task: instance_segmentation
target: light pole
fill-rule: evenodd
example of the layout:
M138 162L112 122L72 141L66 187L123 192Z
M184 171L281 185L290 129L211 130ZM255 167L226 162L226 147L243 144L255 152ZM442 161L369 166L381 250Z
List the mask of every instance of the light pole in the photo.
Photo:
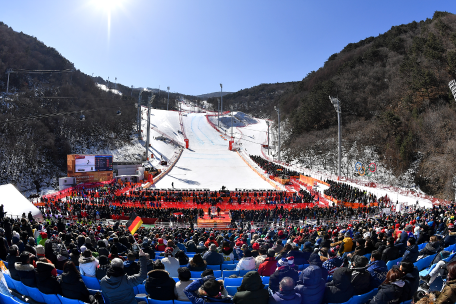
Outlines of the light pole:
M269 121L266 121L268 128L267 136L268 138L268 156L269 154Z
M277 111L278 117L278 162L282 161L281 160L280 155L280 109L276 107L273 108Z
M151 96L148 101L147 124L147 130L146 147L146 151L145 160L148 160L149 148L150 126L150 111L151 105L155 97L155 95L151 95Z
M221 103L220 110L222 116L223 114L223 100L222 89L222 85L220 82L221 92Z
M220 99L217 98L217 125L220 129Z
M233 140L233 111L231 111L231 137Z
M338 180L340 180L341 176L341 108L340 101L337 97L335 98L331 98L333 97L329 96L330 100L334 107L337 113L338 121Z
M169 110L169 93L170 87L169 86L167 87L168 93L168 97L167 106L167 110Z
M138 111L138 118L137 122L138 138L140 141L141 137L141 95L143 91L144 90L140 90L139 93L138 101L137 105Z

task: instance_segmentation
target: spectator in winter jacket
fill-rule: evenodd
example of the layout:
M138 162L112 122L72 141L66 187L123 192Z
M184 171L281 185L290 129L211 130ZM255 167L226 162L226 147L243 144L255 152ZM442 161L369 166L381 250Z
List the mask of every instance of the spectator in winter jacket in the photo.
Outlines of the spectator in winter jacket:
M351 269L352 271L351 282L354 288L354 295L360 295L368 292L371 290L370 283L370 274L367 270L368 260L365 256L356 255L352 262Z
M301 295L294 290L295 285L295 281L291 278L289 277L285 277L280 281L279 286L279 290L272 295L269 299L269 304L283 303L290 304L301 304L303 300L301 297Z
M382 255L382 260L386 263L391 260L394 260L398 258L399 256L399 250L398 248L394 246L394 238L392 237L388 237L387 241L387 245L385 249L383 250Z
M20 281L20 278L17 271L15 267L15 262L20 262L19 251L17 246L16 245L12 245L9 249L8 254L6 261L8 262L8 269L10 273L12 279L17 280L15 281Z
M454 228L454 224L453 223L449 223L448 226L448 235L447 233L444 239L444 246L445 248L456 243L456 233Z
M195 242L191 239L184 245L186 245L187 251L188 252L196 252L196 246Z
M37 267L35 269L35 275L37 284L37 288L43 293L48 294L60 294L61 290L60 289L60 285L56 276L52 273L55 269L54 265L48 262L47 258L40 258L36 263Z
M283 249L282 240L277 240L275 244L272 248L274 249L275 253L278 253Z
M175 259L176 257L179 261L179 264L182 265L187 265L189 261L189 258L184 251L180 250L175 255Z
M267 257L267 252L268 250L266 246L261 246L259 250L259 254L256 258L255 256L255 261L256 267L254 268L258 269L261 263L265 262L264 261Z
M343 260L338 257L337 256L335 251L332 248L328 249L327 247L327 259L324 263L323 261L322 267L326 269L328 271L328 275L333 275L333 274L335 270L343 265ZM323 249L326 247L322 248Z
M196 253L203 253L207 251L207 248L204 246L204 242L200 242L196 248Z
M286 258L282 258L282 259L278 261L278 267L274 273L270 276L269 287L269 289L273 291L271 292L275 292L279 291L279 284L281 280L285 277L289 277L293 279L294 282L297 282L299 278L298 272L294 269L290 268L288 264L288 260Z
M209 249L203 256L203 258L207 263L207 265L219 265L223 264L224 259L222 255L217 252L217 246L214 244L210 244Z
M268 276L272 275L275 271L277 267L277 260L274 258L275 254L274 248L273 250L272 248L268 250L266 260L265 258L264 262L259 265L258 273L262 276Z
M401 302L404 302L412 299L413 296L418 289L420 280L419 273L418 269L411 262L403 261L400 266L400 270L405 274L402 279L405 282L404 289L401 296Z
M108 257L103 255L99 257L99 264L96 270L96 278L100 281L106 274L110 266L110 260L107 258Z
M166 247L166 245L164 243L163 238L159 238L158 240L158 244L155 246L155 250L158 251L165 251Z
M139 273L140 269L139 263L135 262L136 257L135 257L134 253L130 252L127 255L127 261L124 262L124 267L125 271L128 276L134 275L138 273Z
M370 273L370 281L371 289L377 288L381 284L385 281L388 270L386 264L382 259L381 261L381 255L379 251L375 250L374 250L371 255L370 262L368 265L367 271Z
M418 248L418 247L416 244L416 239L414 238L409 238L407 241L407 247L402 259L402 261L407 261L412 263L416 262L419 255Z
M184 289L194 281L192 280L191 279L191 274L190 270L186 267L182 267L178 269L178 276L179 280L176 284L174 289L175 299L176 299L180 301L189 301L188 297L184 294Z
M200 254L195 254L192 259L191 258L187 266L190 270L191 271L203 271L207 269L207 263L202 257Z
M165 270L168 272L171 277L175 277L179 276L177 271L179 267L180 268L179 260L174 257L173 256L173 249L169 247L167 247L165 251L165 257L161 261L164 266L165 266Z
M14 266L17 272L21 282L25 285L31 287L37 287L36 282L34 267L30 262L31 261L30 257L30 253L26 251L23 251L20 255L20 262L16 262Z
M293 256L294 258L294 263L297 265L301 265L308 264L308 259L306 259L307 256L308 255L303 252L299 250L299 249L295 244L288 253L287 256ZM310 258L310 255L309 256Z
M101 289L105 298L109 301L110 304L137 304L133 287L141 284L147 277L147 260L144 252L140 249L139 253L140 267L140 273L133 276L127 276L125 273L123 261L119 259L112 259L111 266L108 270L107 274L100 282Z
M164 301L165 300L174 300L176 297L174 292L175 288L176 282L172 279L167 271L163 269L154 269L148 273L148 278L146 279L145 288L148 295L151 299L160 300Z
M423 255L427 256L432 255L436 253L440 250L440 244L438 241L437 236L431 236L429 240L429 243L426 244L425 248L419 251L419 255Z
M323 298L325 290L325 285L326 281L322 277L321 273L322 269L318 266L310 265L302 271L299 277L295 290L297 292L301 295L302 303L311 304L320 304Z
M255 271L251 271L244 275L241 286L237 288L237 292L233 299L233 303L240 304L251 304L253 301L257 304L268 304L269 294L263 283L259 273Z
M333 281L326 283L325 291L323 299L323 303L343 303L349 300L352 296L354 292L354 289L351 283L351 272L348 268L344 267L339 267L341 268L336 269L333 275Z
M322 272L322 278L326 281L328 274L328 273L327 269L323 268L323 264L318 253L313 253L309 258L309 265L314 265L319 267L322 268L321 274Z
M404 290L405 283L402 279L403 273L397 268L393 268L388 271L386 280L378 287L378 291L374 298L368 303L373 304L397 304L401 303L400 299L402 294Z
M435 303L439 304L446 303L456 303L456 262L452 262L447 265L448 276L447 279L446 285L442 291L438 296L435 302Z
M223 246L221 250L221 253L224 261L234 261L234 255L233 250L230 246L230 242L226 241L224 243L223 241Z
M214 276L206 276L206 277L193 281L188 287L184 289L184 293L185 293L192 304L204 304L214 302L233 303L231 298L223 296L222 294L224 290L223 281L216 280Z
M244 252L244 256L245 257L241 258L236 267L235 270L254 270L256 266L255 261L255 260L252 256L251 250L247 249Z
M83 252L82 257L79 258L79 270L81 274L82 275L91 277L95 277L96 271L96 269L99 264L98 260L93 257L90 249L88 249Z
M345 237L343 240L341 246L340 244L339 254L342 255L347 252L347 253L352 251L353 249L353 241L351 237L349 232L347 232L345 233Z
M73 262L67 261L64 266L63 272L61 276L60 285L61 291L61 295L67 298L78 300L88 303L92 302L91 301L91 297L89 292L84 282L83 282L80 274Z

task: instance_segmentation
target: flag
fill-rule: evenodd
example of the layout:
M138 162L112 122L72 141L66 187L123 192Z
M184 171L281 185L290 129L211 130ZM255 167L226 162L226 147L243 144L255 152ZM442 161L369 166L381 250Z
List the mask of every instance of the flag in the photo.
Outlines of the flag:
M134 233L135 235L135 233L143 223L142 219L138 216L137 216L135 212L133 212L129 221L127 222L126 226L133 236Z

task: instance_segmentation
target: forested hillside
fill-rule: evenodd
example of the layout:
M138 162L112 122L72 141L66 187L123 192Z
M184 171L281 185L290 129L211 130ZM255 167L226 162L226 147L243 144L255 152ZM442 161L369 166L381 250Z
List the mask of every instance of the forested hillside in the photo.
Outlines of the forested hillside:
M115 94L101 90L96 85L93 78L80 72L66 59L54 49L45 45L36 38L17 32L0 22L0 93L0 131L0 183L14 183L22 190L34 189L36 183L43 188L57 182L57 178L66 175L66 154L82 152L89 148L115 148L130 142L137 113L134 104L137 100L138 92L132 94L131 89L118 84L117 88L123 95ZM6 95L7 78L6 69L21 70L59 70L74 69L73 73L53 74L44 73L40 74L22 73L10 75L9 91L14 94ZM143 93L143 101L149 97L150 93ZM81 113L86 117L85 121L79 121ZM116 115L120 109L122 115ZM50 118L41 118L49 114Z
M351 43L338 53L331 55L321 68L308 74L302 81L291 84L278 84L262 85L225 96L224 101L228 107L232 103L236 109L255 114L266 115L277 121L273 106L279 104L284 122L283 130L286 135L286 156L289 160L298 159L308 167L321 168L335 172L337 160L337 116L328 96L338 97L342 104L343 140L343 166L344 176L353 177L357 175L354 166L357 160L368 162L376 160L382 168L399 177L409 174L406 184L410 187L414 183L427 193L443 198L454 199L456 167L456 111L455 102L447 83L456 77L456 15L444 12L435 12L432 19L392 27L389 31L376 37L369 37L356 43ZM402 181L384 178L376 181L388 183Z

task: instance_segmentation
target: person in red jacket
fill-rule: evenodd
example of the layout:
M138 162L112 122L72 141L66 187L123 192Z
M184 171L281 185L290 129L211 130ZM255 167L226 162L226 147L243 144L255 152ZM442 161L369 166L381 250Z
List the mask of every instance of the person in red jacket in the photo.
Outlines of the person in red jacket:
M215 238L214 236L210 236L208 240L205 243L205 247L210 248L208 247L212 244L214 244L218 247L219 246L217 242L216 243Z
M155 248L157 252L158 251L165 251L166 247L162 238L159 238L158 241L158 243Z
M275 252L273 249L269 249L267 253L267 257L264 261L264 262L260 264L258 272L261 276L268 276L272 275L275 271L277 267L277 261L274 256L275 256Z

